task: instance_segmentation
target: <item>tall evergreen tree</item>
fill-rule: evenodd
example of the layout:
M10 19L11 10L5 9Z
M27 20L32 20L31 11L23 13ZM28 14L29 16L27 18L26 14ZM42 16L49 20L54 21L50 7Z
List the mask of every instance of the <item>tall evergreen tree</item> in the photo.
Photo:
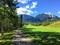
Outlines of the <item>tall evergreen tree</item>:
M0 0L0 25L1 29L0 27L1 33L3 35L5 30L11 29L15 27L16 29L18 18L16 14L16 9L15 11L16 7L15 9L16 5L16 1L12 0Z

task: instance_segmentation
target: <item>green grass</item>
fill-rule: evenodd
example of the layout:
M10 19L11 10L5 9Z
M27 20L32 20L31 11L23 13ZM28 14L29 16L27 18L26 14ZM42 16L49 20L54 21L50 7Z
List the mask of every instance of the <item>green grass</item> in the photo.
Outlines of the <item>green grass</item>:
M31 30L29 31L36 32L60 32L60 27L54 27L42 26L38 26L26 25L28 26L23 26L28 29L30 28Z
M60 27L60 21L58 21L53 23L47 26L51 27Z
M37 26L29 25L25 25L23 28L22 32L24 33L26 37L31 38L35 45L60 45L60 27L56 27L48 26ZM4 33L4 39L0 40L0 45L13 45L13 39L15 31L14 30ZM0 37L1 39L1 35L0 33Z
M60 45L60 28L58 27L53 27L49 26L51 27L47 26L37 26L29 25L25 25L23 29L24 30L22 30L26 37L33 39L32 40L35 44L36 45Z
M12 30L8 32L5 32L4 34L4 38L2 40L1 37L2 36L0 32L0 44L3 45L12 45L13 43L13 39L15 31L16 30Z

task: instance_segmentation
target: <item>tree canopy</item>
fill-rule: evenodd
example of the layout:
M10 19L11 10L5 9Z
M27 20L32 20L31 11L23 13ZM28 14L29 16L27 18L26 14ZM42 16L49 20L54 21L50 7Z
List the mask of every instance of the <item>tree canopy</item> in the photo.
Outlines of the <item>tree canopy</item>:
M16 13L16 1L12 0L0 0L0 31L2 34L2 36L4 32L8 30L15 29L17 26L18 17Z

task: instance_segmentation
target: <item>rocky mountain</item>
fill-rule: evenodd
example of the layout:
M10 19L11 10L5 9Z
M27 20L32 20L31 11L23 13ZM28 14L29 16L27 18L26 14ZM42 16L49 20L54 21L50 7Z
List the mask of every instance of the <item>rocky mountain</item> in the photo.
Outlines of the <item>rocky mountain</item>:
M29 15L23 15L23 22L30 22L35 23L33 22L38 22L39 20L34 17L33 17Z
M22 21L23 19L23 22L29 22L34 23L39 22L50 21L48 22L53 21L55 21L59 19L60 18L54 15L48 14L40 14L35 17L29 15L25 15L21 16L23 17Z
M54 15L48 14L40 14L35 17L35 18L43 22L44 21L55 21L59 19L60 18Z

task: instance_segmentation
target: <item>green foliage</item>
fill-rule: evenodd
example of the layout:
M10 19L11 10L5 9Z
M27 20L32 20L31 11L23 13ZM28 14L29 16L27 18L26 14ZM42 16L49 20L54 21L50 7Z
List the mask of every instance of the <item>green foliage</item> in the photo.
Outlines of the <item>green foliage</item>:
M50 24L50 22L43 22L42 25L45 26L46 26Z
M41 22L36 22L38 23L33 23L30 25L38 26L42 25Z
M24 25L29 25L30 24L36 26L46 26L51 24L53 22L37 22L35 23L24 23Z
M14 8L13 10L13 6L17 5L15 4L16 5L12 5L14 4L13 1L14 0L1 0L0 3L1 7L0 8L0 25L3 25L4 28L7 28L12 27L10 28L18 26L17 25L18 18L16 13L15 10ZM7 4L8 7L6 7Z
M3 36L3 34L6 30L7 31L14 29L16 29L18 25L17 21L18 23L18 16L17 16L15 8L16 4L13 0L0 0L0 31ZM14 3L13 4L13 2L14 2Z

